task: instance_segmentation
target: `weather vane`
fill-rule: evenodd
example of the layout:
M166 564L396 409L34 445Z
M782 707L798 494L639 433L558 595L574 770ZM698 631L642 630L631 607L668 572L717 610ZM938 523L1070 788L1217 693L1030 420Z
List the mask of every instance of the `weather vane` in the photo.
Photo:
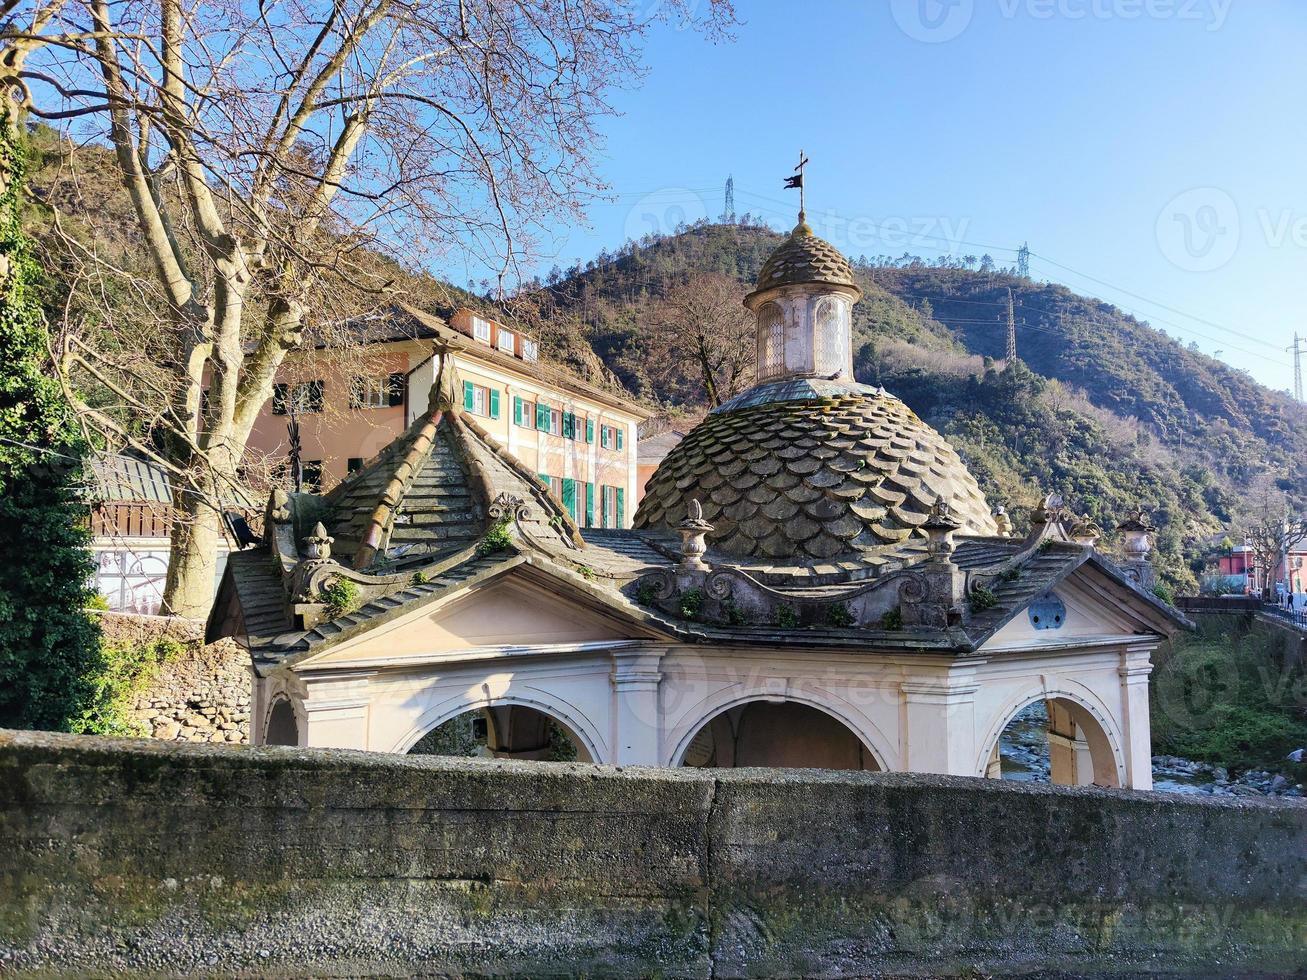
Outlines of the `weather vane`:
M801 224L805 219L804 185L803 172L805 165L809 162L801 150L799 156L799 162L793 175L785 178L784 189L792 189L796 188L800 190L800 203L799 220Z

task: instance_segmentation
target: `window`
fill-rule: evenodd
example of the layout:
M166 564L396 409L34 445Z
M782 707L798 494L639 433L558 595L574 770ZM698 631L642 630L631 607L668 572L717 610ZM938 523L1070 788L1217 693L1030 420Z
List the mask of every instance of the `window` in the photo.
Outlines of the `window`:
M557 500L561 499L564 481L557 477L551 476L545 473L539 473L538 477L547 487L551 496Z
M363 457L349 457L347 461L347 473L351 475L362 470L364 462Z
M320 493L322 486L322 460L307 460L302 462L302 485L304 492Z
M539 431L543 431L553 435L562 435L562 412L558 409L552 408L542 403L537 403L536 416L536 427Z
M602 448L621 451L623 447L624 436L623 429L615 426L601 426L601 439L600 443Z
M514 395L514 423L519 426L531 429L535 428L536 403Z
M561 433L564 439L576 439L576 416L572 413L568 412L564 412L562 418L562 429Z
M488 388L465 380L464 385L464 409L474 414L498 420L500 413L500 393L498 389Z
M783 315L779 306L774 303L768 303L758 313L758 346L757 359L759 380L765 380L782 374L784 370L784 333Z
M558 409L550 409L549 432L554 435L562 435L562 412Z
M397 372L384 376L357 376L352 379L350 394L350 407L356 409L394 407L403 405L406 380L405 374Z
M278 383L273 385L273 401L272 410L275 415L321 413L323 409L324 383L318 380L294 384Z
M588 443L593 443L595 438L595 428L594 419L587 417L585 421L585 441Z
M491 342L491 326L489 321L477 316L472 317L473 334L474 338L488 344Z
M496 345L499 350L511 354L515 354L515 334L501 326L498 330Z
M538 345L535 341L523 338L522 343L522 356L524 360L532 362L538 361Z
M606 528L622 528L624 521L624 489L620 487L602 486L602 526Z

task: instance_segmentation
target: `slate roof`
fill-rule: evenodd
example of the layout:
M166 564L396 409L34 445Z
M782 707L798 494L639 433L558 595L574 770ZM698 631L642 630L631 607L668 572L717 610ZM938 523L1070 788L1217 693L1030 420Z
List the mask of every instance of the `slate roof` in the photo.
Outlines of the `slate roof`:
M803 283L820 283L857 288L849 262L839 249L815 235L805 221L800 221L787 239L768 258L761 269L753 295L779 286Z
M982 492L952 447L896 397L851 389L840 395L813 400L777 401L711 414L669 453L649 482L633 523L639 529L673 529L684 519L690 499L701 501L705 519L715 526L709 542L724 554L766 560L776 564L864 560L882 551L904 545L925 520L938 495L949 501L966 535L993 535L997 530Z

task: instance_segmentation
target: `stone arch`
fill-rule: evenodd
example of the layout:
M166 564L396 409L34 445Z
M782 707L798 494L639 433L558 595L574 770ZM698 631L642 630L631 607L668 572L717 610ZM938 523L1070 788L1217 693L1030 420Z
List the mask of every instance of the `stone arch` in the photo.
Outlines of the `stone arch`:
M486 711L499 708L523 707L537 711L555 721L573 741L585 761L600 763L609 761L596 726L571 705L545 696L505 694L488 698L451 698L424 712L391 751L402 754L408 752L422 737L442 724L470 711Z
M1122 736L1115 718L1105 704L1090 690L1072 682L1063 681L1054 687L1030 689L1008 700L996 714L980 744L981 752L977 760L976 775L985 776L1004 730L1016 715L1031 704L1042 700L1049 704L1050 754L1053 750L1052 741L1055 736L1068 740L1078 734L1083 734L1083 750L1093 771L1079 772L1073 747L1066 745L1066 763L1060 767L1056 756L1052 760L1055 783L1068 784L1083 783L1124 788L1127 778ZM1060 732L1056 729L1073 725L1072 731Z
M865 760L871 765L860 767L889 772L886 762L887 754L875 744L880 733L868 723L861 724L848 713L819 699L800 693L788 693L780 698L759 691L731 697L704 700L695 710L693 723L679 726L680 735L664 764L671 767L681 767L691 743L716 720L723 718L734 709L756 704L795 705L810 709L830 719L844 729L860 747ZM872 729L875 737L867 730Z
M268 745L299 746L300 742L302 727L294 704L287 697L277 697L272 702L265 720L263 744Z

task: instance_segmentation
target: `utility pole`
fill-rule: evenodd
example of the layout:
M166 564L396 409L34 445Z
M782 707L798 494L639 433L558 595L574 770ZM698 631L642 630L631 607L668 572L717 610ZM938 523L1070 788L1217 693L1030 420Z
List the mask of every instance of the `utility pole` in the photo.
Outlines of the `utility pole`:
M723 218L724 222L731 223L735 223L735 209L733 179L733 175L728 175L725 186Z
M1295 332L1293 345L1287 349L1294 354L1294 398L1300 403L1304 401L1302 370L1302 355L1307 347L1307 337L1301 337Z
M1007 287L1007 331L1005 360L1009 367L1015 365L1017 358L1017 353L1013 295L1010 287Z
M1030 278L1029 263L1031 253L1028 247L1028 243L1023 243L1017 254L1017 271L1019 276L1026 278Z

